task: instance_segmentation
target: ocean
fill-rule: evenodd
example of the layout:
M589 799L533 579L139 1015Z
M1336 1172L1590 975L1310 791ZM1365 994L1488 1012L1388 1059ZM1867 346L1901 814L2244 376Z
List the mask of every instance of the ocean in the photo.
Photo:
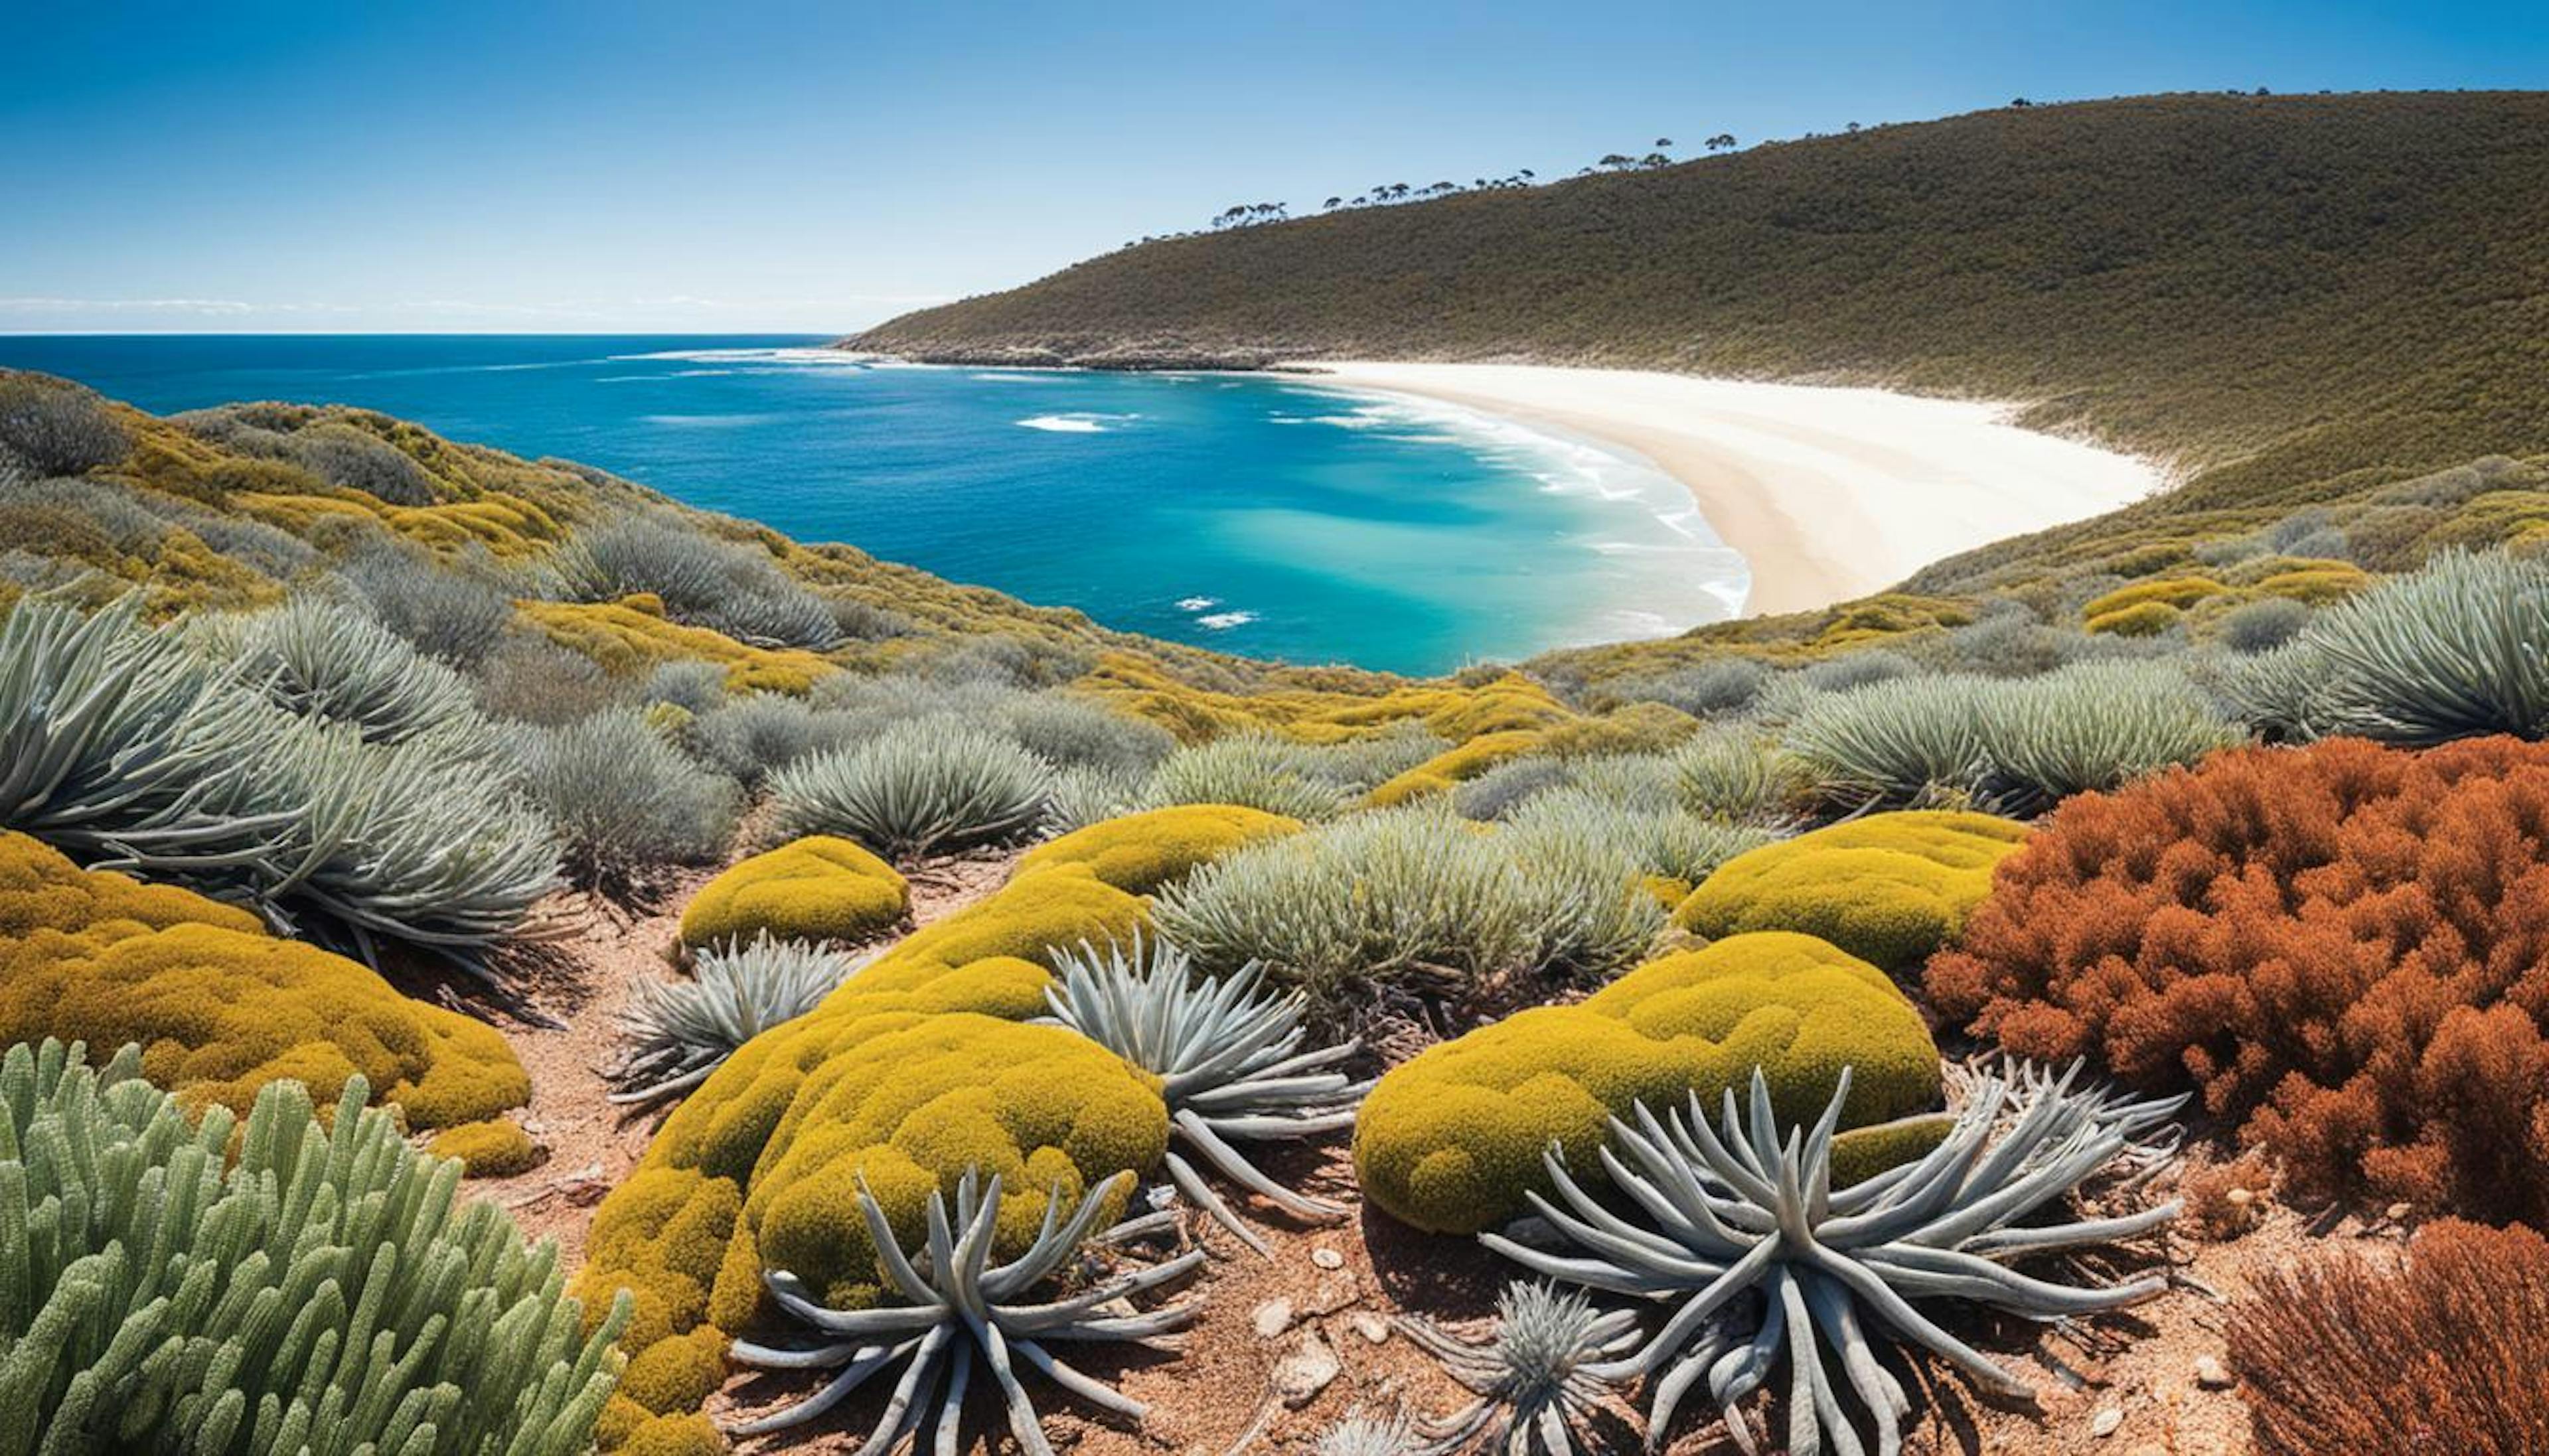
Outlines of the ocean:
M758 519L803 541L836 541L1041 604L1077 607L1109 626L1253 656L1429 674L1556 647L1666 633L1733 615L1747 594L1746 564L1709 532L1682 487L1645 461L1458 408L1320 385L1308 377L1020 371L906 366L825 351L816 336L0 336L0 365L58 373L159 413L250 399L339 403L415 419L454 439L595 464L698 506Z

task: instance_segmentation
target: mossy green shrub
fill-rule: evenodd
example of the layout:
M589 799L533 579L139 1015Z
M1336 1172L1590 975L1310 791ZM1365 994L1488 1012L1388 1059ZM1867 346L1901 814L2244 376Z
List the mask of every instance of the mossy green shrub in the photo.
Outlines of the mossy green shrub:
M1132 894L1147 894L1245 844L1301 832L1300 820L1241 805L1178 805L1130 814L1092 824L1032 849L1021 857L1014 872L1020 876L1063 864L1086 864L1100 879Z
M2089 633L2127 637L2148 637L2161 635L2184 620L2186 614L2182 609L2163 601L2142 601L2091 617L2087 620L2086 629Z
M764 933L781 940L855 942L870 939L899 921L908 909L908 884L893 867L855 842L835 836L809 836L744 860L713 878L697 893L682 915L680 938L686 948L745 943Z
M141 884L117 872L84 870L33 838L0 834L0 1044L55 1039L141 1047L142 1071L190 1105L217 1104L243 1112L267 1083L289 1077L329 1100L358 1076L422 1130L486 1120L528 1101L528 1076L500 1033L482 1022L402 995L369 968L312 946L271 937L253 915L181 889Z
M1695 1092L1712 1110L1724 1089L1746 1084L1756 1065L1768 1075L1779 1116L1791 1122L1812 1121L1830 1100L1841 1066L1854 1068L1842 1141L1883 1137L1890 1146L1920 1145L1920 1136L1877 1126L1934 1110L1941 1096L1938 1054L1918 1011L1879 969L1808 935L1772 932L1743 935L1649 961L1580 1004L1535 1008L1435 1046L1384 1075L1361 1106L1355 1141L1357 1174L1367 1197L1403 1223L1430 1231L1467 1233L1493 1227L1525 1211L1527 1192L1549 1188L1542 1154L1554 1140L1567 1148L1570 1167L1592 1170L1611 1116L1627 1114L1635 1101L1660 1111Z
M587 1449L622 1363L613 1346L627 1309L583 1311L567 1296L555 1244L526 1247L511 1217L491 1202L457 1200L459 1165L414 1153L356 1076L323 1120L305 1088L288 1080L264 1087L242 1129L225 1107L194 1114L143 1079L133 1047L102 1070L83 1065L79 1046L14 1045L0 1063L0 1240L10 1276L0 1283L0 1447L13 1452L383 1451L413 1456L576 1456Z
M1720 864L1674 912L1676 926L1711 940L1751 931L1784 930L1814 935L1875 964L1895 969L1917 963L1953 936L1973 907L1989 893L1994 867L2026 839L2027 826L1995 815L1955 811L1910 811L1871 815L1747 851Z
M540 1153L522 1127L509 1117L454 1126L434 1136L426 1148L433 1156L460 1161L467 1177L507 1177L530 1170L539 1161Z

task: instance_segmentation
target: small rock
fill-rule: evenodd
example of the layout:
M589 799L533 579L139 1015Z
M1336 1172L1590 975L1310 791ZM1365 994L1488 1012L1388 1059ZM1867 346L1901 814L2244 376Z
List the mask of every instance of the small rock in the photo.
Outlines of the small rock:
M2103 1438L2112 1436L2122 1425L2124 1417L2122 1409L2110 1406L2100 1409L2093 1418L2090 1430L2094 1437Z
M2238 1187L2230 1190L2226 1196L2226 1202L2235 1208L2246 1210L2256 1202L2256 1194L2250 1188Z
M1313 1249L1310 1260L1318 1267L1327 1270L1335 1270L1343 1268L1345 1264L1345 1258L1343 1254L1332 1248L1322 1246Z
M1262 1304L1256 1308L1252 1315L1253 1327L1261 1338L1271 1339L1283 1333L1293 1323L1294 1310L1290 1300L1278 1298Z
M2209 1353L2200 1356L2195 1360L2193 1368L2196 1381L2201 1388L2215 1391L2230 1389L2235 1383L2235 1379L2217 1357Z
M2389 1205L2385 1212L2386 1219L2393 1224L2403 1222L2412 1213L2411 1204L2400 1202Z
M1367 1312L1357 1312L1349 1317L1348 1321L1351 1327L1368 1342L1374 1344L1384 1343L1390 1336L1391 1330L1388 1322L1379 1316Z
M1291 1350L1276 1363L1269 1378L1272 1389L1287 1408L1297 1410L1316 1398L1341 1372L1341 1364L1335 1352L1315 1330L1306 1330Z

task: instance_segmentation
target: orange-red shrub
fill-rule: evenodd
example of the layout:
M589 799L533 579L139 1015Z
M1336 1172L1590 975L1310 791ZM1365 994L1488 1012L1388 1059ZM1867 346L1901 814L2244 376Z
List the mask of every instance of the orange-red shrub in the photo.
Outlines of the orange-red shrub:
M2227 1329L2231 1364L2240 1377L2259 1456L2533 1456L2549 1449L2549 1243L2525 1227L2501 1229L2447 1221L2420 1231L2401 1267L2347 1249L2326 1253L2302 1268L2272 1276L2234 1311Z
M2291 1189L2309 1195L2358 1190L2499 1218L2549 1215L2549 746L2492 737L2414 753L2354 740L2223 754L2114 793L2075 797L2000 868L1992 895L1970 917L1961 944L1931 961L1928 991L1938 1010L2023 1055L2059 1060L2085 1053L2141 1088L2198 1088L2212 1113L2243 1123L2243 1137L2282 1157Z

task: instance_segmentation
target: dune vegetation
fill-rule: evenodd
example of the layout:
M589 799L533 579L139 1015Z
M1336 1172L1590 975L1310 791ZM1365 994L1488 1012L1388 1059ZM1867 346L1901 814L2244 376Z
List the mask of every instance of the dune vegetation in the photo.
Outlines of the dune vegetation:
M2549 488L2534 302L2484 286L2539 246L2536 97L2184 98L2011 112L1140 247L1021 292L897 324L905 339L1108 337L1128 279L1184 345L1486 356L1519 329L1547 356L1992 391L2044 401L2034 417L2178 455L2188 484L2118 514L1940 563L1879 597L1430 680L1250 661L1158 642L719 516L566 461L527 461L360 410L253 404L157 418L55 379L0 373L0 1448L693 1454L810 1438L874 1451L1005 1429L1019 1446L1444 1450L1753 1445L1886 1451L1973 1390L2043 1403L1975 1416L1982 1450L2095 1440L2062 1341L2088 1330L2116 1392L2219 1349L2257 1449L2302 1450L2321 1424L2365 1445L2521 1451L2528 1426L2484 1373L2549 1339L2537 1298L2549 1066ZM1348 257L1402 246L1429 304L1380 314ZM1236 262L1267 270L1243 308L1180 318L1183 279ZM1631 233L1687 280L1682 312L1632 309ZM1605 280L1530 314L1461 289L1557 274ZM2237 1263L2254 1230L2325 1246L2260 1286ZM2361 1398L2400 1368L2429 1372L2430 1411ZM2068 175L2084 203L2049 228L2034 202ZM1156 1409L1264 1379L1227 1412ZM1389 334L1316 334L1325 317L1393 319ZM1786 300L1831 292L1816 336Z

